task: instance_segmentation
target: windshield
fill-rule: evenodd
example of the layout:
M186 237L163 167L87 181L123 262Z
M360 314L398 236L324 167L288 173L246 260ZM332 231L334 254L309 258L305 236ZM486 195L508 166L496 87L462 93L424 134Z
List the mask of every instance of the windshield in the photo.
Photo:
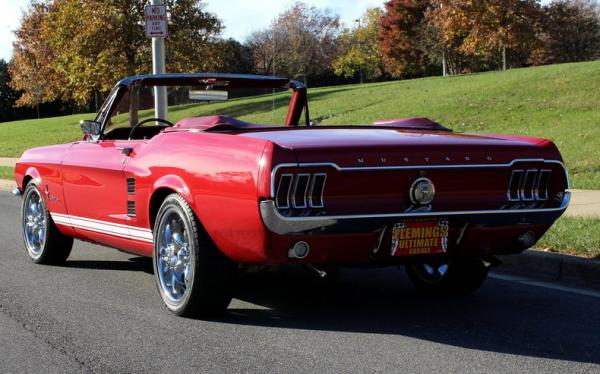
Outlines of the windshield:
M291 93L287 89L257 88L231 88L214 86L201 85L197 86L166 86L168 101L168 114L166 120L175 123L183 118L218 115L234 117L245 121L263 124L283 124L286 118ZM130 128L143 120L155 117L154 106L154 86L129 86L120 97L107 121L104 134L119 128ZM98 118L103 119L100 112Z

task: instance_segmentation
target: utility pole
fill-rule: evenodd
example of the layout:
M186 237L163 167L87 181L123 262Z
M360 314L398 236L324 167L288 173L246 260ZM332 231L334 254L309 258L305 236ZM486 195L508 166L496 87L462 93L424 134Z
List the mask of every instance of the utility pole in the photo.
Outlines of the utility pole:
M166 35L166 24L164 36L156 34L160 36L152 36L152 60L153 74L163 74L166 72L165 63L165 44L164 40ZM155 118L168 119L168 109L167 92L166 87L160 87L154 87L155 105ZM163 0L152 0L151 2L152 6L164 6ZM166 9L164 15L160 14L159 16L164 16L164 22L166 22ZM146 23L148 23L148 13L146 13Z

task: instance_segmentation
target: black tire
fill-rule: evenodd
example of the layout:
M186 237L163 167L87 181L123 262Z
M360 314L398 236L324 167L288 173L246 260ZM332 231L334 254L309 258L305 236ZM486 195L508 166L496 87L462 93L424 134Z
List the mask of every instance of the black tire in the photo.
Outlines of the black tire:
M26 187L23 196L21 208L23 237L25 248L29 258L35 263L50 265L60 265L64 263L70 255L74 241L73 237L63 235L56 226L47 208L44 200L40 191L35 183L31 180ZM37 221L37 227L44 230L45 234L43 240L33 242L31 238L33 234L28 230L29 224L33 224L33 215L30 214L31 203L37 201L37 211L40 217Z
M419 289L428 293L458 295L468 295L478 290L483 284L487 278L489 268L480 258L474 257L454 257L454 258L413 262L405 266L406 271L413 284ZM445 271L441 272L438 270L446 265ZM431 273L431 269L434 269L434 274Z
M177 194L171 194L163 202L158 212L153 231L154 237L153 266L158 291L167 309L174 314L187 317L204 318L216 317L224 313L232 299L237 271L237 264L225 257L212 241L200 224L192 209L183 197ZM169 225L168 221L177 216L181 218L182 228L177 228L186 241L187 254L189 267L193 270L189 281L185 275L183 281L185 288L180 299L174 299L171 293L167 290L168 286L164 280L168 278L167 273L161 272L158 266L168 266L161 258L161 247L165 245L160 239L168 236L165 231L165 225ZM180 248L177 255L173 253L173 258L179 258ZM173 236L172 243L177 243Z

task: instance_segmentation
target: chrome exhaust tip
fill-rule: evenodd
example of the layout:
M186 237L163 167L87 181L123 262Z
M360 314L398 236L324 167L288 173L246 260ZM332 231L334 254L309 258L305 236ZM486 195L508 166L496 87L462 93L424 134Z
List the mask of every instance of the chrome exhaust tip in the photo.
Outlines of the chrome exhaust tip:
M294 259L303 259L307 257L310 251L310 247L308 243L304 241L297 241L293 246L288 252L288 257Z

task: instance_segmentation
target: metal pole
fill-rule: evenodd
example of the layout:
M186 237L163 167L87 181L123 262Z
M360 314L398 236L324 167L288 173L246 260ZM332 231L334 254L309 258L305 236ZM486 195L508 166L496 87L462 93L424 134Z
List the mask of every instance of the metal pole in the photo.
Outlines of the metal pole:
M446 77L447 75L447 65L446 56L445 52L442 52L443 64L443 76Z
M165 65L165 47L164 38L156 37L152 37L152 58L153 74L163 74L166 72ZM167 120L168 112L167 91L165 87L154 87L155 99L155 117ZM164 5L163 0L152 0L151 5Z

